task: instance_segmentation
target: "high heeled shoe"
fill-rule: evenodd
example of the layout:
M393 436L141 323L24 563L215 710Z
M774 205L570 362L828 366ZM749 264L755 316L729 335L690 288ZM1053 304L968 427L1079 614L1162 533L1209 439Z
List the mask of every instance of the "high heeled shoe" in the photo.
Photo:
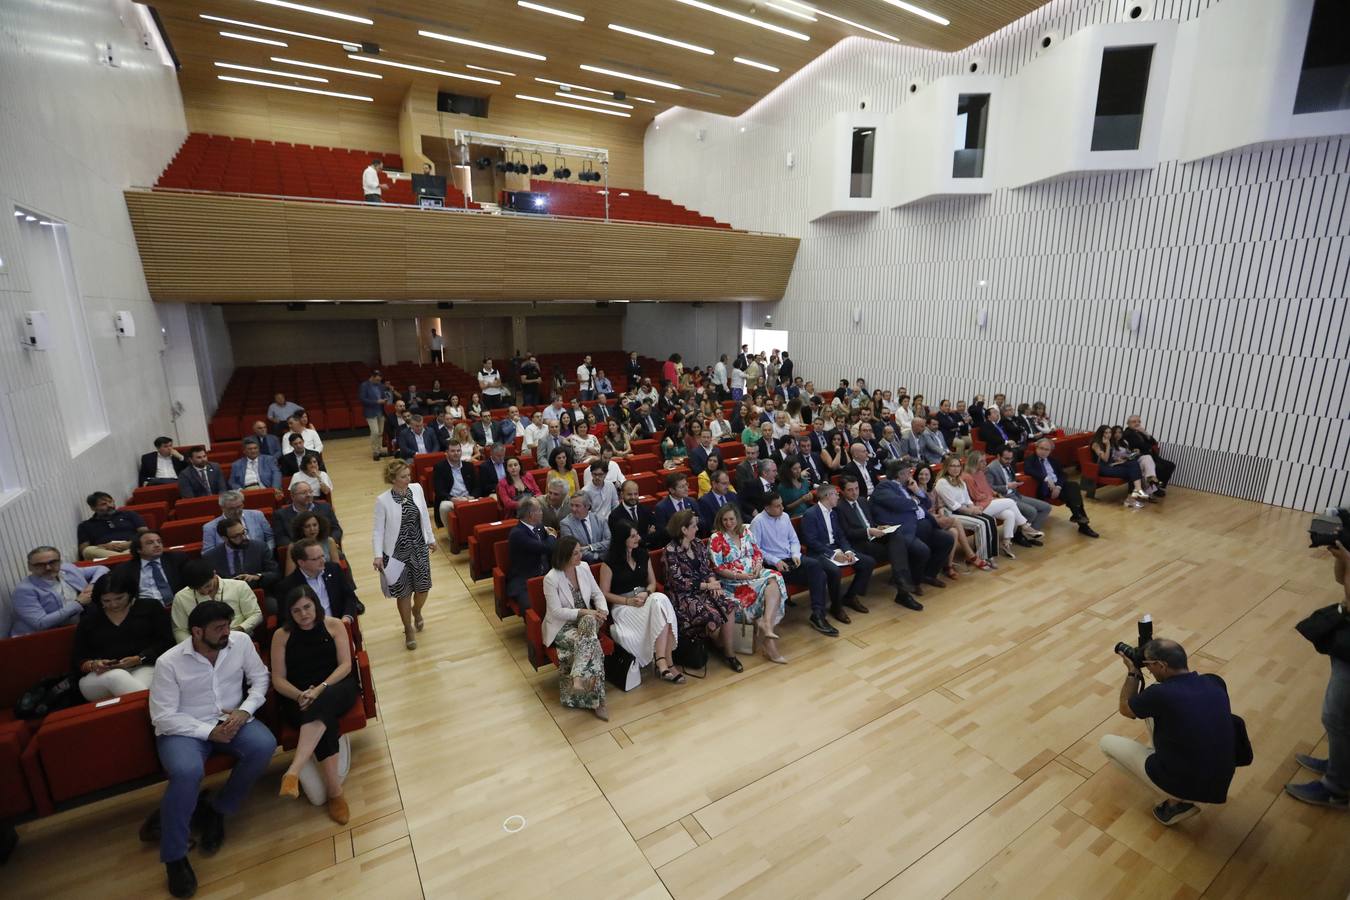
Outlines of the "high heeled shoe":
M771 652L767 642L760 647L761 653L768 661L785 666L788 662L787 658L775 651Z
M756 624L756 629L759 633L762 639L776 640L780 637L768 626L766 618L760 618Z

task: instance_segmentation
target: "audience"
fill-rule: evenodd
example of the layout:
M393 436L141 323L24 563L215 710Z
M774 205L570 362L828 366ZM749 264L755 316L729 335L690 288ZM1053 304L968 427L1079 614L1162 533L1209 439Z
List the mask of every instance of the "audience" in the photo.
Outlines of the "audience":
M403 459L393 459L386 464L383 478L390 488L376 497L373 516L373 568L380 576L381 588L386 597L394 598L403 624L406 650L414 650L417 645L415 633L424 629L423 611L432 582L429 555L436 550L436 540L429 516L422 486L412 480L412 469Z
M524 497L519 501L516 512L519 523L508 532L509 562L506 583L506 595L515 605L518 613L522 618L531 605L528 594L527 585L529 578L546 575L558 535L557 530L543 525L543 502L535 497Z
M875 559L885 558L890 564L889 581L896 590L895 602L910 609L921 610L922 606L914 599L913 594L919 591L918 581L911 573L909 561L909 546L902 529L881 527L868 500L862 497L858 480L849 475L841 478L842 498L837 508L841 522L850 543L859 554L865 554Z
M250 538L262 541L270 551L275 549L275 539L271 526L264 513L259 510L246 508L244 494L237 490L227 490L219 495L218 502L221 509L221 515L202 526L202 553L208 552L221 541L221 533L218 529L219 523L227 521L242 521Z
M311 454L305 457L301 463L302 468L290 478L288 489L293 493L296 486L300 484L307 484L313 493L319 495L331 503L333 488L333 483L328 473L321 470L319 457Z
M657 675L664 682L685 684L684 672L672 663L671 654L678 640L677 615L667 594L659 593L649 554L642 546L642 536L634 529L624 526L614 537L599 570L598 582L607 602L611 618L610 637L633 656L639 666L644 667L654 662Z
M185 641L190 635L190 617L194 608L208 601L219 601L231 610L230 626L233 630L245 632L251 635L264 618L253 588L244 581L219 577L206 559L193 559L184 564L182 574L185 585L173 598L171 613L175 641Z
M209 563L218 576L244 582L251 588L261 589L265 594L272 594L281 576L275 554L263 542L250 538L247 528L242 521L225 519L218 522L217 531L222 540L212 549L203 553L201 558ZM307 517L326 525L326 520L310 512Z
M77 529L78 551L82 560L93 561L127 553L135 536L147 530L147 526L139 514L130 510L118 510L113 497L106 492L98 491L87 496L86 503L92 511L91 517L80 523Z
M492 443L489 448L485 459L480 462L475 478L475 495L481 498L494 496L499 483L506 477L506 454L505 447L500 443Z
M189 465L186 459L174 448L172 439L166 436L160 436L154 440L155 451L141 455L138 473L138 485L176 484L182 471Z
M695 510L695 504L689 497L688 480L686 475L679 472L667 474L665 479L667 496L657 503L653 510L653 523L658 533L665 533L667 522L678 512L686 509Z
M1046 437L1034 444L1034 453L1028 456L1024 464L1024 473L1037 484L1037 497L1053 504L1057 500L1068 506L1071 512L1070 522L1077 524L1079 532L1087 537L1098 538L1099 534L1091 528L1088 515L1083 506L1081 490L1077 482L1067 481L1061 466L1051 455L1055 443Z
M580 490L579 479L573 467L571 455L569 449L564 446L559 446L550 450L547 459L548 468L547 477L547 484L551 487L555 484L561 486L564 492L564 497L569 497Z
M307 461L312 455L305 449L302 435L294 434L288 434L286 438L287 451L280 458L278 465L283 479L291 478L303 470Z
M787 583L808 586L810 594L811 612L809 623L816 630L828 636L838 636L839 632L829 622L826 616L828 604L828 582L819 560L811 556L804 556L799 539L789 517L785 512L782 495L775 491L766 496L764 509L751 522L751 536L766 565L779 571Z
M137 597L157 601L166 612L171 608L175 594L185 586L183 568L189 559L185 553L176 550L166 551L160 533L153 531L147 531L139 534L132 542L130 550L133 559L120 565L117 569L125 569L133 573L138 583Z
M208 461L206 448L197 445L189 450L189 465L180 472L178 479L180 496L185 499L215 495L226 489L226 480L219 464Z
M569 498L565 486L561 481L551 480L547 484L541 503L545 526L556 531L560 529L562 520L570 513Z
M313 510L296 516L291 523L290 546L305 539L314 543L320 548L324 560L338 564L343 558L342 549L331 535L331 531L326 519ZM294 560L289 556L285 562L285 575L290 575L294 570Z
M565 707L588 709L602 721L608 721L608 710L605 702L604 655L599 638L599 629L609 614L607 602L588 565L582 562L581 545L572 537L564 536L559 538L552 552L552 567L542 582L547 610L543 622L543 644L557 648L560 701Z
M16 585L11 595L12 617L10 636L17 636L51 629L74 623L92 601L93 582L110 571L104 566L78 567L72 564L63 564L60 551L53 547L41 546L28 551L27 561L30 574Z
M932 489L935 477L931 468L927 466L917 466L912 477L912 485L907 486L925 512L931 513L937 526L952 536L954 543L945 565L944 573L951 581L959 578L954 565L958 551L967 565L980 570L990 570L998 568L988 557L988 547L980 521L950 514L939 497L934 496ZM973 549L966 531L967 524L980 539Z
M416 455L422 453L434 453L442 451L435 429L427 429L425 419L419 414L412 414L410 427L399 431L397 438L397 457L406 460L411 460Z
M909 553L909 566L917 587L919 583L941 588L946 584L936 577L950 557L953 544L953 538L934 523L931 515L925 512L911 493L903 487L912 479L914 464L908 457L888 462L886 479L878 484L870 503L879 525L897 525L904 536Z
M619 504L619 487L622 483L622 473L620 473L620 480L617 485L611 480L609 466L602 460L595 460L589 467L589 481L580 494L588 498L592 513L606 523L611 513Z
M242 441L242 457L232 464L227 485L234 490L271 488L279 501L282 496L282 475L276 459L269 455L263 454L259 441L251 436Z
M819 486L816 494L817 502L802 516L802 533L809 557L816 561L826 580L830 614L843 624L852 624L845 607L864 614L870 612L860 599L866 593L875 564L873 558L854 550L849 540L841 518L836 508L840 498L837 488L832 483ZM842 567L847 565L853 568L854 576L847 592L841 595Z
M541 491L531 473L524 471L520 459L513 457L505 461L506 476L497 484L497 496L506 517L516 517L519 501L527 497L538 497ZM442 518L439 509L437 518Z
M120 567L112 572L99 577L93 586L92 601L80 618L75 632L72 659L73 669L80 675L79 688L84 699L93 702L149 689L153 677L155 661L174 644L168 615L156 600L139 598L136 574L127 568Z
M1022 494L1018 488L1012 449L1005 447L987 467L984 473L992 490L995 495L1013 500L1022 514L1029 522L1033 530L1043 534L1043 526L1048 519L1053 507L1048 503L1038 498Z
M476 499L473 486L478 482L472 467L463 462L462 451L459 443L452 443L445 449L445 459L437 462L433 469L432 476L434 500L436 504L437 522L442 525L447 525L449 521L449 512L452 506Z
M1090 444L1090 450L1098 467L1099 475L1124 479L1132 490L1124 502L1125 506L1138 509L1149 496L1144 487L1143 476L1139 463L1128 448L1112 444L1110 426L1102 425L1095 431Z
M308 587L315 595L325 615L353 622L364 611L364 607L357 597L350 576L336 559L331 559L320 541L310 538L301 538L291 543L287 557L287 575L276 584L276 593L283 598L299 587Z
M625 479L620 490L619 504L609 515L608 524L612 533L618 531L622 523L637 530L643 537L644 545L649 549L657 549L666 538L665 533L657 530L652 510L640 504L640 488L635 481Z
M1008 542L1006 555L1010 555L1010 537L1004 537L1004 524L1011 530L1012 520L1006 513L1000 518L979 508L971 497L964 477L964 462L960 456L952 455L943 461L940 475L935 483L934 491L942 507L963 524L977 529L976 552L979 558L991 561ZM970 563L980 568L977 563Z
M330 503L314 499L311 485L305 482L294 483L290 490L291 501L290 505L277 508L273 515L274 537L277 547L289 544L292 524L296 516L312 511L327 519L332 538L340 543L344 534Z
M1175 472L1176 464L1161 457L1159 442L1145 430L1140 417L1136 414L1129 417L1122 435L1126 446L1139 453L1141 462L1146 458L1151 460L1156 475L1153 479L1155 489L1154 493L1158 496L1165 496L1167 486ZM1044 410L1044 404L1037 404L1042 414Z
M602 561L608 554L611 541L610 531L606 522L592 511L590 497L584 493L577 493L570 498L571 514L562 520L560 530L562 535L572 537L580 544L583 560L588 563Z
M776 627L786 612L787 589L780 569L766 567L763 554L753 538L751 527L743 524L735 504L726 504L715 514L709 546L711 560L724 592L739 607L738 616L756 624L765 658L784 665L787 661L778 650Z
M292 416L301 413L304 409L294 402L287 401L283 393L279 392L275 394L273 403L268 406L266 413L267 420L271 423L271 429L273 433L280 434L286 431L288 421Z

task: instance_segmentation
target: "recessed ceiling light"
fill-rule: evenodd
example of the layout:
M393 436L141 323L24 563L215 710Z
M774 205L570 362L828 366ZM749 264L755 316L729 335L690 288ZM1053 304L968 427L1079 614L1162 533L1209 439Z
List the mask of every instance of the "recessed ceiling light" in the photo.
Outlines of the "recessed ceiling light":
M477 71L481 71L501 75L508 77L516 77L516 73L500 70L485 67L469 64L465 64L465 68Z
M581 85L571 82L564 82L536 76L535 81L573 90L587 91L605 96L611 96L614 92Z
M274 62L296 66L374 79L384 79L381 74L330 66L293 59L273 56L269 58Z
M288 44L284 42L275 40L225 31L220 31L219 34L223 37L257 43L266 45L287 48Z
M517 5L521 7L556 16L580 22L585 22L584 16L525 0L517 0Z
M543 55L501 46L420 29L417 33L421 36L467 46L546 62L547 57Z
M322 83L328 83L328 79L322 77L306 75L224 62L216 61L214 65L221 68L251 72L255 73Z
M818 8L813 8L794 0L782 0L789 5L806 10L818 16L822 16L849 26L887 39L892 41L899 42L899 38L887 33L853 21Z
M367 102L373 102L373 98L366 96L349 94L290 85L285 85L226 75L218 75L219 80L311 94L321 95Z
M674 0L679 3L736 20L804 41L811 40L808 35L772 24L743 14L731 11L696 0Z
M257 29L264 31L342 45L355 45L359 42L338 39L267 26L239 20L205 14L200 14L201 19L225 24Z
M582 110L595 113L621 117L631 118L630 113L587 106L581 104L543 98L522 94L515 94L517 99Z
M611 23L607 26L611 30L688 50L705 55L715 55L713 50L662 36Z
M655 105L656 101L646 98L634 96L629 95L629 98L639 102L642 102Z
M818 22L818 19L813 15L804 11L799 11L777 3L767 1L765 5L778 11L805 21L813 23Z
M501 85L500 81L492 79L435 69L406 63L398 62L384 58L363 56L359 54L348 54L348 58L365 63L387 66L441 76L495 85Z
M942 16L902 0L881 0L884 2L918 16L934 22L940 25L946 26L950 24L950 21Z
M557 91L553 96L588 102L625 109L634 109L632 105L615 101L592 97L585 95L562 91Z
M780 72L780 68L764 63L755 61L744 57L737 56L732 59L737 63L775 73Z
M578 68L598 74L608 75L612 77L631 80L673 90L684 90L681 86L667 82L599 67L582 64Z
M285 8L367 25L373 25L373 20L366 18L349 14L291 2L287 0L255 0L257 2L272 6Z

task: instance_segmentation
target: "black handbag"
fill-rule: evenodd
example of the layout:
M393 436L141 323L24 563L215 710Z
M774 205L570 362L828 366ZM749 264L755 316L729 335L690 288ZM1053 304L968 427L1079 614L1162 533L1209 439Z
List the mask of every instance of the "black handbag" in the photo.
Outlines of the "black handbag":
M604 659L604 664L606 680L619 689L626 692L636 688L641 682L641 671L636 662L635 657L615 641L612 651Z
M24 693L14 708L14 714L17 719L31 720L43 718L49 713L74 706L84 702L78 688L76 678L71 675L61 675L44 679Z
M679 666L689 675L700 678L705 677L709 655L706 641L700 636L681 634L680 639L672 654L672 660L674 664ZM702 669L704 674L696 674L691 669Z

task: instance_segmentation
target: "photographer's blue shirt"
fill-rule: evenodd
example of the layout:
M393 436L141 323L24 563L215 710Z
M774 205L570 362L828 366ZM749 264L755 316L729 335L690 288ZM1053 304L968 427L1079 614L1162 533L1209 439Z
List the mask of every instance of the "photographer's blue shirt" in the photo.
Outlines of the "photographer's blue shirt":
M1224 803L1235 769L1234 728L1229 700L1224 683L1218 676L1187 672L1151 686L1129 699L1129 706L1137 717L1153 719L1155 752L1146 759L1145 768L1150 778L1159 788L1178 799L1206 803Z

